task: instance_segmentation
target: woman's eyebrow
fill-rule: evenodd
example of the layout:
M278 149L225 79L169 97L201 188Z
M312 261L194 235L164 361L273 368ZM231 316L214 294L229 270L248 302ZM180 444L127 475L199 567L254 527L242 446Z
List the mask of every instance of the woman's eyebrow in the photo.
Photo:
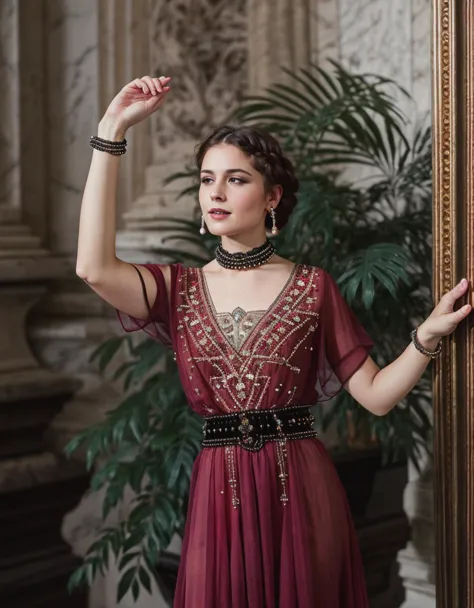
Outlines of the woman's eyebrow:
M224 172L225 174L238 173L243 173L247 175L252 176L252 174L242 169L238 168L234 168L232 169L228 169ZM201 172L202 173L214 175L214 171L207 169L202 169Z

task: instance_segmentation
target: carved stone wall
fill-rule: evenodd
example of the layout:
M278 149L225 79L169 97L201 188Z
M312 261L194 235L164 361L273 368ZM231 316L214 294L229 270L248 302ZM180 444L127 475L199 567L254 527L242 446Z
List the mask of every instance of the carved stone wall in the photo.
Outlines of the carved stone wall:
M246 92L247 80L247 25L245 0L209 2L205 0L162 0L147 3L149 14L149 74L172 76L172 91L167 101L151 119L151 163L145 170L145 189L124 215L125 230L118 235L117 244L120 255L125 259L156 259L151 249L161 244L164 234L155 231L157 219L164 216L192 217L196 203L190 197L177 201L177 195L184 183L163 186L163 180L175 172L182 171L192 158L195 145L215 126L228 118Z
M150 19L151 36L150 57L152 72L161 75L173 75L173 89L171 98L155 116L154 127L154 159L162 159L168 146L184 141L196 142L214 126L224 121L245 93L247 84L247 25L245 0L237 0L231 3L226 0L162 0L152 3Z

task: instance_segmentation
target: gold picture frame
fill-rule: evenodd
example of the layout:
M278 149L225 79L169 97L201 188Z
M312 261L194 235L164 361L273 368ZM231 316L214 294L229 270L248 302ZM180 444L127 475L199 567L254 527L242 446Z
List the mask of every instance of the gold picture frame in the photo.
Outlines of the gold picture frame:
M436 302L464 276L471 281L469 294L461 303L472 302L472 284L474 280L474 0L433 0L432 22L433 126L433 288ZM433 369L434 431L434 492L436 559L436 604L438 608L474 608L474 355L473 314L445 342L443 355L437 360Z

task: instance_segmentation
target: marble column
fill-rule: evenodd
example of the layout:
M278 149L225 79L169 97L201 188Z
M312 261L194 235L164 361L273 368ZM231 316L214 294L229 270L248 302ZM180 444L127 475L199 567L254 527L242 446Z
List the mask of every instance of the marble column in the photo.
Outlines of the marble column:
M433 473L430 465L427 469L420 478L412 468L409 472L409 483L405 491L404 503L406 513L411 525L412 539L404 550L399 553L400 574L406 591L406 598L403 608L436 608L435 587L435 543L433 501ZM413 83L412 94L416 102L417 111L415 116L421 121L430 120L431 101L430 26L430 0L414 0L413 5L412 21Z
M407 116L411 125L418 123L430 113L431 105L431 90L430 86L431 70L430 62L431 54L430 48L431 6L430 0L414 0L408 3L403 0L395 0L389 4L381 0L338 0L339 6L338 16L339 46L338 60L350 70L365 73L372 73L392 79L410 93L413 101L408 101L403 94L393 90L394 97L398 106Z
M431 465L427 464L426 469L420 477L412 467L409 471L409 482L405 490L404 502L405 510L411 526L411 540L405 549L399 553L400 575L407 595L402 608L436 608L435 587L435 540L433 516L433 478ZM431 108L431 51L430 47L431 9L430 0L413 0L412 5L411 34L412 64L412 82L411 93L416 102L411 114L412 120L421 122L430 120Z
M88 140L90 134L96 133L99 120L108 102L107 89L112 75L119 74L123 64L131 60L120 40L121 32L114 26L117 20L125 20L133 3L125 0L85 0L79 4L73 0L59 0L55 2L45 2L37 18L43 29L44 57L38 70L43 89L42 109L46 116L47 136L43 144L43 156L47 159L43 173L44 187L48 203L47 232L50 246L68 270L37 308L31 326L30 337L38 356L52 368L74 376L83 386L50 423L46 439L59 454L68 440L78 432L102 419L106 411L116 406L121 399L119 387L109 384L88 361L92 350L120 329L113 309L76 277L75 268L80 207L92 153ZM130 155L124 163L123 183L120 188L120 204L125 207L128 196L133 194L135 185L126 178L131 169L128 163L137 161L137 155ZM135 20L126 21L130 30L135 28Z
M412 479L407 485L404 496L404 508L411 525L411 539L406 548L400 551L397 559L400 566L399 574L403 581L405 589L405 601L401 608L435 608L436 604L435 581L435 549L432 470L428 468L419 478L413 470L411 474Z
M51 369L39 360L30 340L31 317L38 305L52 289L52 285L70 274L69 263L51 247L48 226L47 142L48 132L45 116L45 90L44 71L46 38L43 26L43 2L11 0L0 3L0 38L2 46L0 106L0 432L0 497L2 501L1 525L2 567L0 582L1 591L14 601L21 588L22 601L29 602L28 593L36 594L34 587L39 577L49 589L59 588L63 578L73 567L67 547L56 542L61 514L69 508L68 501L84 490L84 467L64 460L52 451L44 440L44 434L51 420L67 400L81 385L71 374ZM48 555L48 567L45 573L44 555ZM23 542L28 535L28 548Z
M30 324L29 338L38 357L53 370L73 377L80 388L66 402L49 422L44 438L54 454L60 455L66 443L83 429L102 420L106 411L114 408L122 399L121 387L111 383L99 375L96 367L88 362L94 348L120 330L114 311L75 276L75 261L81 199L91 159L91 149L88 144L89 135L97 132L97 125L109 99L108 94L109 80L117 73L116 85L121 80L120 71L130 58L129 49L123 47L117 22L126 22L128 30L133 30L138 25L130 16L131 9L138 4L127 1L85 0L79 3L74 0L58 0L54 2L35 2L31 0L29 4L38 8L37 23L43 32L42 46L44 54L37 73L43 87L42 112L46 117L47 133L38 158L45 158L42 170L43 187L48 210L45 228L49 245L63 265L64 272L37 307ZM100 496L93 496L97 516L92 530L87 513L81 512L83 519L80 526L75 519L72 529L68 524L73 516L67 516L63 528L63 538L71 545L69 555L83 555L76 545L86 545L98 531L101 507ZM133 198L140 183L129 178L136 163L144 162L140 155L142 149L131 142L134 151L124 159L120 187L119 208L126 209L128 198ZM90 607L115 606L115 602L105 602L108 587L117 585L116 577L96 581L90 594ZM84 475L84 454L79 452L69 464ZM67 509L77 514L77 504L85 488L75 496ZM140 28L146 27L146 22L140 21Z
M77 389L78 384L68 375L54 372L40 364L30 349L26 331L28 314L46 292L50 281L67 276L69 269L67 262L53 253L45 244L47 205L43 160L45 133L43 115L42 51L44 39L41 24L41 7L38 3L10 0L0 5L0 31L3 47L3 62L0 68L3 86L0 96L0 172L2 176L0 183L0 333L0 399L3 404L21 402L26 409L39 396L64 397ZM52 416L51 408L45 408L43 423ZM22 422L18 419L15 423L25 425L29 423L26 416ZM2 418L2 431L7 422ZM34 418L42 418L39 410Z

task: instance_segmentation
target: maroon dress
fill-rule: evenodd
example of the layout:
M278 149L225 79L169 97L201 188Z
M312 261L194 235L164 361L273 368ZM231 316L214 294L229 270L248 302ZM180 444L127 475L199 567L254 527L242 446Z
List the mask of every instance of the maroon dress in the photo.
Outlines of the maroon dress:
M368 603L359 549L345 495L332 462L323 444L316 438L287 440L284 450L280 443L268 442L256 453L236 446L203 448L196 459L191 483L189 507L174 606L181 608L367 608ZM267 311L244 311L238 308L226 314L216 313L201 269L172 264L170 303L163 297L157 299L151 311L154 324L118 313L126 331L142 329L174 349L184 391L192 409L202 416L317 403L331 398L365 361L372 346L372 342L342 297L333 279L320 268L297 264L283 289ZM160 293L165 293L164 277L158 264L145 265L153 274Z

